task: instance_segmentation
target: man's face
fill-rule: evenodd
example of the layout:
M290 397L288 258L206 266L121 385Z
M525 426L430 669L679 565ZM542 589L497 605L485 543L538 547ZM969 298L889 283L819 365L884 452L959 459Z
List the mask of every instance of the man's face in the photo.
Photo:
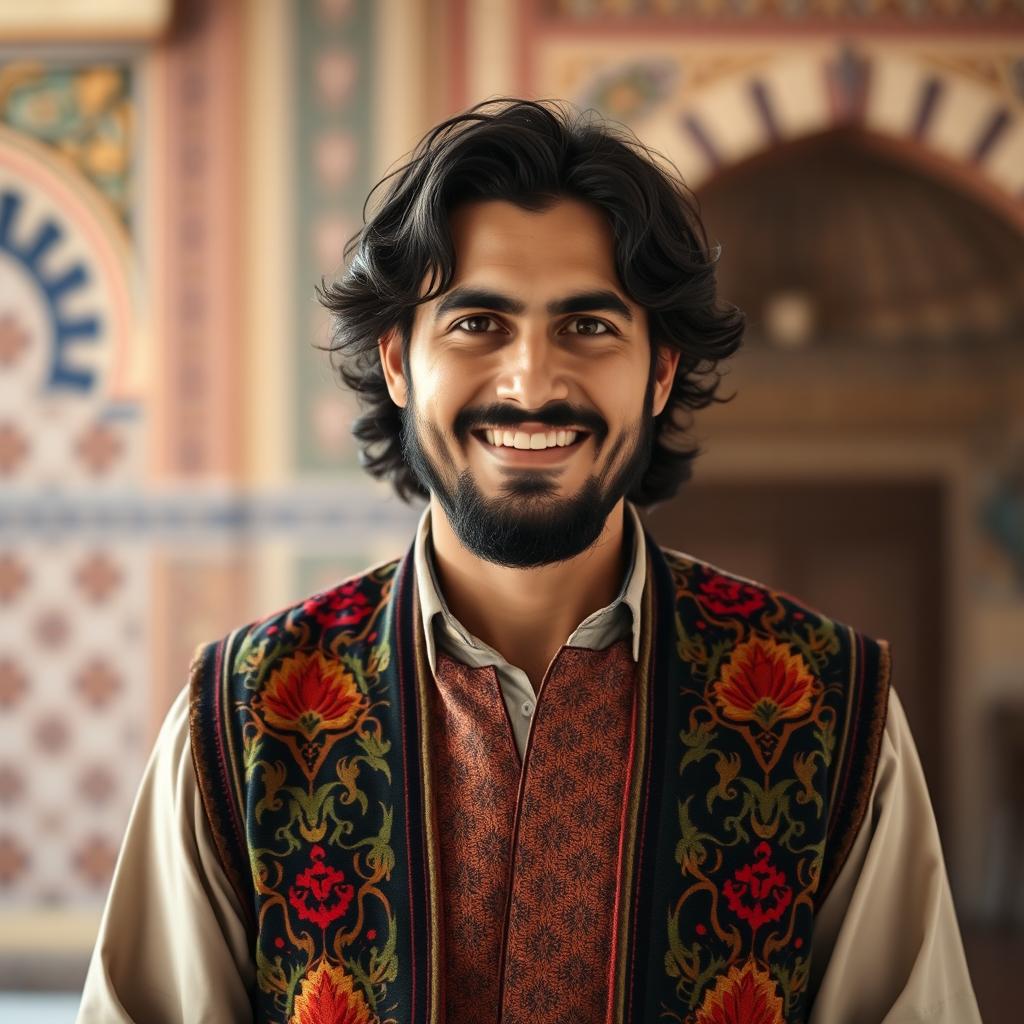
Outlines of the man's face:
M439 502L460 542L478 557L503 566L532 567L567 560L595 544L612 510L641 478L650 460L654 417L664 407L679 354L665 351L652 372L646 312L627 298L615 274L611 231L600 211L568 198L537 214L500 201L472 202L453 211L451 223L456 255L456 274L449 292L417 309L408 352L409 381L402 367L399 338L382 339L381 353L391 397L403 408L402 444L406 459L421 482ZM567 445L562 430L575 432L575 441Z

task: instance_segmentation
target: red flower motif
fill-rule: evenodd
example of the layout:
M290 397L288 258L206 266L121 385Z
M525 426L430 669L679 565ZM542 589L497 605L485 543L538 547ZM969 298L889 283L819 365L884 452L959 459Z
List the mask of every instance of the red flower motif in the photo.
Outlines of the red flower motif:
M698 584L700 602L714 614L746 616L763 607L765 603L765 597L761 590L750 584L714 573Z
M784 1024L782 1013L782 1002L777 992L775 983L767 972L751 959L739 967L733 966L726 975L719 976L713 989L706 994L695 1019L695 1024Z
M737 870L734 875L722 888L730 909L755 930L768 922L779 920L792 901L792 890L786 883L785 875L770 863L771 849L767 842L761 842L755 849L756 861Z
M323 928L346 913L354 895L354 886L345 882L344 873L324 863L326 851L319 845L315 845L310 852L310 866L297 876L295 884L289 887L289 901L302 919L311 921Z
M358 625L370 615L373 609L365 594L358 590L358 580L353 580L329 591L313 596L305 601L303 607L305 613L314 617L319 624L326 627Z

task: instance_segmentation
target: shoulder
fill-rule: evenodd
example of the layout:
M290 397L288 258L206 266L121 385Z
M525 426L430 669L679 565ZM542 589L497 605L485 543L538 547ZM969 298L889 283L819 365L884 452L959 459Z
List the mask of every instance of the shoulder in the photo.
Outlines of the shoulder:
M340 581L333 586L237 628L221 638L202 644L196 649L190 670L193 703L201 692L227 676L264 677L267 663L344 645L372 645L378 638L375 626L389 598L400 560L396 558L376 564Z
M888 642L871 636L820 608L769 583L744 576L687 553L662 547L662 552L672 577L678 609L717 623L743 621L754 631L806 636L814 630L836 636L842 643L857 642L870 645L888 654Z
M888 719L891 661L888 641L873 636L796 597L766 583L737 574L683 552L662 548L673 582L675 594L675 631L678 648L684 659L700 664L712 686L720 676L743 677L750 692L776 698L804 691L818 695L836 721L848 723L841 733L851 750L866 751L870 762L876 759Z
M901 737L899 710L890 721L890 645L771 585L726 570L685 553L662 548L675 589L675 630L679 654L697 669L716 714L735 728L746 730L772 754L771 765L777 764L779 750L798 748L803 770L820 757L822 774L821 789L829 793L827 853L822 869L819 900L826 897L864 821L883 748Z

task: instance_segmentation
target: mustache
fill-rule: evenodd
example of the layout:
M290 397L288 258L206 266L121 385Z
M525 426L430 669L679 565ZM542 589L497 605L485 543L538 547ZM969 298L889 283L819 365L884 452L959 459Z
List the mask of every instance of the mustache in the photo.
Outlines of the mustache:
M566 404L552 404L534 412L499 404L483 408L462 410L455 418L454 431L457 437L463 438L471 431L493 426L509 429L515 429L526 423L538 423L551 429L560 429L572 427L580 427L600 436L607 432L603 419L593 412L575 409Z

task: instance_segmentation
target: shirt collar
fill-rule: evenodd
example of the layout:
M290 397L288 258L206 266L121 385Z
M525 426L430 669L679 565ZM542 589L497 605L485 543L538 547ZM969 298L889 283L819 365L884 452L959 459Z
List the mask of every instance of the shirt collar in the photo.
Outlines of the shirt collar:
M498 652L471 634L452 614L441 592L435 571L430 531L430 508L429 503L420 517L415 537L414 561L418 595L430 669L434 672L436 663L436 644L433 626L436 616L440 628L445 629L455 642L493 656L491 662L504 661ZM631 502L625 501L625 509L631 525L632 543L632 560L616 598L608 605L590 614L577 628L569 639L576 637L582 641L578 646L586 646L586 635L604 627L623 605L627 608L631 619L632 649L634 661L639 661L642 595L646 580L646 541L639 513Z

